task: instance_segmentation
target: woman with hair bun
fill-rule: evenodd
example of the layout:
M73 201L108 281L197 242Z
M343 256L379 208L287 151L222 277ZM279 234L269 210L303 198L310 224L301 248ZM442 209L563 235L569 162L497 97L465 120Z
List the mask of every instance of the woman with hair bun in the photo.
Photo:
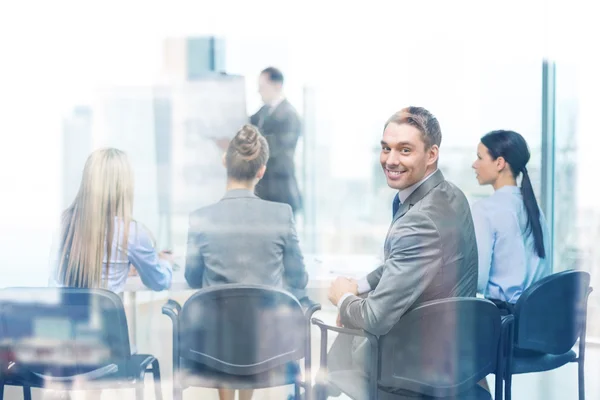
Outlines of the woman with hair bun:
M215 285L236 283L269 285L288 289L298 297L302 297L308 278L298 241L292 209L288 204L265 201L254 195L256 185L265 173L269 154L268 142L253 125L244 125L229 144L223 159L227 172L227 184L226 195L217 203L197 210L191 213L186 258L185 277L190 287L201 288ZM234 391L227 389L219 389L220 399L234 399ZM253 390L241 390L239 399L251 399Z

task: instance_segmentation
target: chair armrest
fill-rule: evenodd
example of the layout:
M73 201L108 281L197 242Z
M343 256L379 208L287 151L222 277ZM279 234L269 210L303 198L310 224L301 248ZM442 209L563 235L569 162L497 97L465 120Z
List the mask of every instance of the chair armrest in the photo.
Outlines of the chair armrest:
M369 381L369 398L376 398L376 394L378 389L377 382L379 375L379 342L378 337L363 330L351 329L328 325L316 318L312 318L312 323L320 328L321 334L320 364L323 371L327 370L327 331L331 331L343 334L347 334L352 336L363 337L367 339L370 345L371 358L369 368L371 371L375 371L371 375Z
M515 319L514 315L510 314L511 315L501 316L501 335L508 340L505 341L506 350L509 350L504 354L507 355L513 354L512 353L514 342L514 333Z
M169 299L162 308L162 313L170 318L172 323L172 343L173 349L172 353L173 361L173 376L177 376L176 374L179 369L179 316L182 308L179 303L171 299Z
M514 315L510 314L501 317L501 328L503 331L511 328L514 324L514 319L515 321Z
M141 354L131 355L131 357L129 360L128 367L128 371L130 375L138 380L143 382L146 372L148 368L156 358L154 356Z
M312 302L313 301L309 301L302 304L302 305L306 307L304 312L306 317L309 322L312 317L313 314L318 311L322 308L321 304Z
M329 330L330 331L347 334L354 336L358 336L362 337L369 338L369 336L373 336L362 330L344 328L335 326L328 325L319 319L315 318L312 318L312 323L320 328L324 332Z
M312 359L311 326L311 319L314 313L321 309L321 304L314 302L307 298L300 300L301 305L304 309L306 337L304 360L305 368L305 382L297 382L300 384L308 391L312 386Z
M511 315L501 316L501 328L502 354L499 354L499 357L502 357L503 371L500 372L504 374L505 379L511 373L512 365L512 357L514 349L514 335L515 319L514 315L510 314Z
M165 315L169 316L172 320L177 318L181 311L181 305L177 302L175 300L169 299L162 308L162 313Z
M580 363L583 363L585 359L585 345L587 333L587 323L588 305L589 297L593 291L593 287L589 286L584 300L583 302L582 319L579 336L579 348L577 361Z

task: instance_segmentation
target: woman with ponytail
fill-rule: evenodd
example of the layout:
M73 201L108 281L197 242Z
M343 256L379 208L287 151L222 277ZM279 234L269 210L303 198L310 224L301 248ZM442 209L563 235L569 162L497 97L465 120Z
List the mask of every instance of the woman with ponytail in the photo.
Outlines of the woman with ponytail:
M477 159L473 165L479 185L492 185L495 191L493 195L474 204L472 211L479 254L479 268L478 291L486 297L509 311L525 289L535 282L551 273L549 237L548 228L544 217L537 203L526 167L531 155L525 140L518 132L499 130L488 133L482 137L477 149ZM521 175L521 187L517 187L517 179Z

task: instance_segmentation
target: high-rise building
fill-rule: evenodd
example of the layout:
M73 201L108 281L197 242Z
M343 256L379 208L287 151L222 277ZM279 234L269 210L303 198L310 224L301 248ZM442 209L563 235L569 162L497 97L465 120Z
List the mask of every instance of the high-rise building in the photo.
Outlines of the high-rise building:
M578 176L577 159L578 155L577 130L577 105L575 101L565 100L559 106L561 113L556 119L556 131L554 181L554 258L554 270L575 269L585 267L581 263L581 253L585 251L579 239L581 225L578 219Z
M225 72L225 41L221 38L210 36L204 36L202 37L185 37L169 38L165 40L163 50L163 57L164 61L163 68L163 78L167 79L172 82L192 81L197 79L206 77L207 74Z
M73 109L72 113L63 119L62 174L62 193L60 206L63 210L73 201L78 190L80 183L83 169L86 160L93 147L92 132L92 109L88 106L78 106Z

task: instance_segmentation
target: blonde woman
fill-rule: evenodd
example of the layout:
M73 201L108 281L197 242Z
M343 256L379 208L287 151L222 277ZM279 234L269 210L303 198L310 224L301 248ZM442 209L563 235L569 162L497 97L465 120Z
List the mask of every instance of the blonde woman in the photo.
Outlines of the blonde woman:
M105 288L120 294L123 290L132 265L146 286L152 290L159 291L170 287L172 275L172 255L168 252L157 252L154 247L152 236L143 226L132 219L133 187L133 173L126 154L118 149L108 148L94 151L86 162L79 190L71 206L63 212L61 224L60 246L57 263L51 280L58 285L73 287L94 288Z

